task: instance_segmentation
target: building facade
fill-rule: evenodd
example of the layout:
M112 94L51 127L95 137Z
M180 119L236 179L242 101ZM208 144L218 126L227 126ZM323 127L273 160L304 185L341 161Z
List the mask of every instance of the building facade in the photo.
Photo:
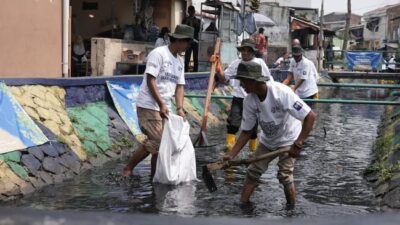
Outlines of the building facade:
M264 3L275 3L280 5L278 6L285 7L291 7L312 8L312 0L262 0L259 2Z
M176 24L180 23L185 15L187 4L186 0L154 0L150 1L144 0L95 0L91 1L79 0L26 0L22 1L8 0L3 0L0 9L0 25L1 29L0 40L0 77L66 77L71 75L71 56L73 49L73 39L78 35L83 37L88 52L91 51L91 39L95 37L108 38L131 42L135 40L124 37L127 28L135 26L139 17L146 25L146 31L154 24L159 27L168 26L173 31Z
M399 31L399 19L398 19L400 12L400 4L395 4L393 5L387 5L383 7L367 12L363 14L364 24L364 47L370 49L376 49L385 47L386 44L391 43L395 43L397 38L397 43L398 45Z
M333 12L323 16L323 18L324 28L335 31L341 29L345 27L346 23L346 19L347 13L337 12ZM363 17L359 16L361 15L351 14L350 19L350 26L354 26L362 24L361 23L361 18Z
M23 1L7 0L2 0L0 10L0 26L1 30L0 39L0 77L30 77L34 76L53 77L61 77L62 71L62 1L43 1L27 0Z

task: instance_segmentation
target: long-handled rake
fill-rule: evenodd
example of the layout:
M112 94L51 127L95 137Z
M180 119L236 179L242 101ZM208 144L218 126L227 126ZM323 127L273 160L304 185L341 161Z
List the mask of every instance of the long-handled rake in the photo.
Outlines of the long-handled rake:
M225 162L220 161L208 164L203 166L202 169L202 174L203 182L204 180L206 186L210 192L213 192L217 190L217 187L212 176L211 172L216 170L225 169L232 166L243 165L247 165L251 163L263 160L269 158L275 157L278 155L289 152L291 150L289 149L282 149L275 151L271 152L252 158L237 160L233 160Z

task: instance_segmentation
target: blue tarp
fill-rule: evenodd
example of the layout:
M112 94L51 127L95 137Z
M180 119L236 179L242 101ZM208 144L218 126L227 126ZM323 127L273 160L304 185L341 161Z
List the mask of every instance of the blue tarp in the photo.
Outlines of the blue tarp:
M21 106L14 98L8 90L4 82L0 82L0 87L0 154L17 150L25 149L29 147L40 145L49 142L47 138L40 129L23 109Z
M256 22L254 18L254 14L252 13L247 13L246 15L245 13L244 19L240 14L236 17L235 22L235 27L234 31L238 36L242 34L243 31L245 31L250 35L257 31Z
M142 133L138 124L138 120L136 108L136 98L139 93L140 87L140 82L122 81L107 81L107 86L112 97L115 106L119 114L127 125L133 134L134 135L142 134Z
M356 69L365 70L371 69L373 70L377 70L382 60L382 54L378 52L347 52L346 55L347 63L349 71L350 70L358 70Z

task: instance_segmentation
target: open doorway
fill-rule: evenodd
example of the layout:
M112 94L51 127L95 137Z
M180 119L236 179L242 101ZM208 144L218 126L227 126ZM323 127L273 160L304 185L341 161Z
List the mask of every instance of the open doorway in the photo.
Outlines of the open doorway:
M118 39L125 43L133 43L154 44L161 26L165 26L170 27L177 24L174 18L177 16L171 14L174 4L183 5L184 0L70 0L71 10L71 76L90 76L92 73L91 68L93 67L91 58L92 38Z

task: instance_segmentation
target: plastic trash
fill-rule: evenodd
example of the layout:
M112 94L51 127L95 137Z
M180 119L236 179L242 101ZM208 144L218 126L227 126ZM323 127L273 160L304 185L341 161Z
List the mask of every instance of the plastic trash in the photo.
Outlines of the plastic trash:
M156 172L152 181L165 184L172 184L174 185L185 182L189 182L197 179L196 174L196 166L195 153L193 145L189 135L190 127L189 123L180 116L176 115L170 113L168 120L165 121L163 131L157 162Z

